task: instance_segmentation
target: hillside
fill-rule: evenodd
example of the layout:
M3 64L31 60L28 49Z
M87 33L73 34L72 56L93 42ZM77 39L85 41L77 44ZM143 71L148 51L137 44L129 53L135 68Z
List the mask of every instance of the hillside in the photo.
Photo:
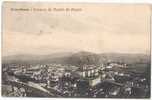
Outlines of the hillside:
M27 64L39 64L54 63L67 64L79 66L79 65L88 64L93 64L97 65L102 63L106 63L110 61L111 62L118 62L130 64L139 63L150 63L150 57L149 55L141 54L131 54L109 53L97 54L89 52L85 52L84 51L80 52L74 53L69 52L63 53L58 53L47 55L18 55L8 56L2 57L2 63L10 63Z

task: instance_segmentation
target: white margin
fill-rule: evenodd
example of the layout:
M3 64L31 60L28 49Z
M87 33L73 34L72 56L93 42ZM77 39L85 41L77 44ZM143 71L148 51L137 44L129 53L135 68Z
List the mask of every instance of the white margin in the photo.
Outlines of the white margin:
M0 24L1 22L0 27L0 44L1 50L0 50L1 52L2 50L2 6L3 2L8 1L12 1L27 2L48 2L52 3L50 2L55 3L53 2L58 3L105 3L116 4L114 3L119 4L152 4L152 0L0 0ZM103 98L33 98L29 97L31 98L23 97L25 98L19 97L2 97L1 94L1 79L0 80L0 100L54 100L59 99L64 100L69 99L67 100L72 100L76 99L81 100L85 100L89 99L94 100L100 99L105 100L138 100L136 99L119 99ZM3 78L1 77L1 73L2 75L1 70L2 64L1 60L2 61L1 57L2 53L0 52L0 78ZM142 100L151 100L152 97L149 99L139 99ZM151 21L151 33L152 31L152 19ZM150 38L152 39L152 36L151 34ZM151 75L151 79L152 81L152 76ZM152 82L151 83L151 88L152 86ZM152 96L152 92L151 91L151 96ZM152 47L152 43L151 43L151 47ZM152 73L152 69L151 67L151 71ZM150 42L152 42L152 40L151 40ZM152 51L151 54L152 56ZM152 63L152 58L151 61Z

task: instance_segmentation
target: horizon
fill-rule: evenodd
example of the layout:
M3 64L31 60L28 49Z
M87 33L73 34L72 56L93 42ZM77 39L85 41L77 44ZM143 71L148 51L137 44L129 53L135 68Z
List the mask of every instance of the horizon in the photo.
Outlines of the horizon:
M45 56L57 54L61 54L62 53L62 54L67 53L71 54L69 53L73 54L84 53L90 53L99 55L102 54L100 55L105 54L125 54L138 55L138 54L141 55L145 55L150 56L151 55L149 51L149 53L134 53L120 52L104 52L98 53L86 51L79 51L75 52L56 52L47 54L20 54L6 55L2 55L2 57L15 56L23 56L21 55L26 56Z

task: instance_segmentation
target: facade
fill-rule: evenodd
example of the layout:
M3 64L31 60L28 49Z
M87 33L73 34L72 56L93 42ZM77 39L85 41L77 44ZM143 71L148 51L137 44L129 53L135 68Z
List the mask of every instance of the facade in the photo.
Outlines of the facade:
M79 76L84 78L89 77L94 77L99 75L99 67L92 65L84 65L78 69L78 74L81 75Z
M89 79L89 84L90 86L94 86L100 83L101 81L101 77L99 76L93 79Z
M100 83L101 82L101 78L99 74L99 67L98 67L94 65L83 65L83 66L79 68L77 72L80 78L83 80L87 81L89 84L89 86L94 86Z

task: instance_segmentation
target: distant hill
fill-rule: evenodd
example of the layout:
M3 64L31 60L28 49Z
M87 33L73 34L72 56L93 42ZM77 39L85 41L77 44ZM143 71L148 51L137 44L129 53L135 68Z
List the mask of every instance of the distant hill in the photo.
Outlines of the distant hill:
M105 54L100 54L100 57L105 59L108 60L115 62L120 62L129 64L136 63L150 63L150 55L142 54L131 54L117 53L103 53Z
M106 63L110 61L111 62L120 62L129 64L138 63L150 63L150 55L140 54L130 54L114 53L110 53L94 54L96 53L82 51L82 52L73 53L71 52L56 53L48 55L15 55L2 57L2 63L10 63L27 64L39 64L54 63L67 64L79 66L85 64L93 64L97 65L102 63Z
M55 53L48 55L28 55L30 54L24 55L16 55L6 56L2 57L2 63L10 63L25 64L39 64L54 63L62 63L64 62L64 58L71 56L73 53L69 52L66 52L62 53Z
M100 61L100 56L97 54L89 52L87 52L81 51L83 52L79 52L72 55L68 58L67 57L67 62L69 62L69 64L79 66L79 65L88 64L95 64L96 65L100 63L99 59Z

